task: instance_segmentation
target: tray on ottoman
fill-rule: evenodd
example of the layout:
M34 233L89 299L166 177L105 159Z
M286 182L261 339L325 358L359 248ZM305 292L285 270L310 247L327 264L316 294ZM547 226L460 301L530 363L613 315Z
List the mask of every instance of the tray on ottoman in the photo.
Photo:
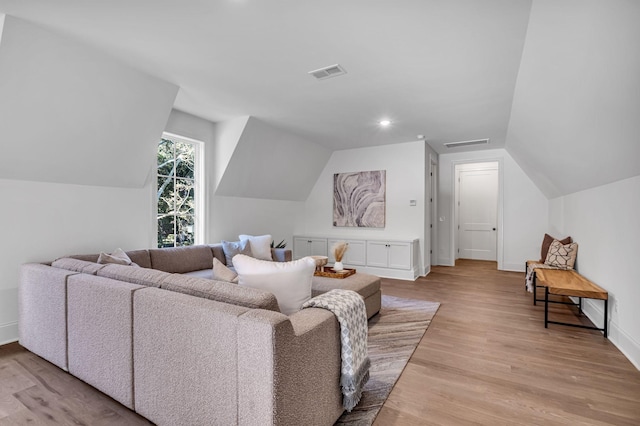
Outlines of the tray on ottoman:
M337 278L341 279L352 275L356 273L355 269L346 268L341 271L336 271L332 269L334 268L328 267L324 267L324 270L316 270L314 273L315 276L318 276L332 278Z

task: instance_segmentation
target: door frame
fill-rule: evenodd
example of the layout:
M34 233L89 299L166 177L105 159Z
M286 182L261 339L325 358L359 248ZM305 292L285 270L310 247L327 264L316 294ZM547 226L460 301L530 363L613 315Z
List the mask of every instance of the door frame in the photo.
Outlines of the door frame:
M453 195L451 198L451 208L452 216L450 234L450 244L451 250L450 255L454 266L457 258L458 243L457 220L458 216L457 195L459 188L459 183L456 177L456 166L464 164L485 163L498 163L498 195L497 228L497 270L503 270L504 259L503 246L503 239L504 195L504 185L503 181L504 169L504 165L503 158L486 158L478 159L458 160L452 161L451 173L451 177L453 184Z
M430 265L434 266L438 264L438 215L438 163L436 158L431 155L429 157L430 186L429 191L432 200L430 204L429 217L430 245L430 252L429 257Z

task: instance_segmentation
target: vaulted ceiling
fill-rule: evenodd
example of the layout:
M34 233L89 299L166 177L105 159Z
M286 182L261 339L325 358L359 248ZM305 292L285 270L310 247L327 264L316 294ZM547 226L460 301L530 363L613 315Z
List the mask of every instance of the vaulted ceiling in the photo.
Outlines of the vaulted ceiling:
M135 68L179 87L174 108L217 122L247 115L333 150L412 141L420 134L438 153L483 149L479 147L447 149L442 143L490 138L489 148L505 147L549 198L640 174L638 130L640 113L640 2L617 0L417 0L378 1L364 0L311 2L276 0L151 0L90 2L73 0L0 0L0 11L73 38ZM307 72L338 63L348 71L345 75L318 81ZM385 117L392 121L391 126L382 130L376 122Z

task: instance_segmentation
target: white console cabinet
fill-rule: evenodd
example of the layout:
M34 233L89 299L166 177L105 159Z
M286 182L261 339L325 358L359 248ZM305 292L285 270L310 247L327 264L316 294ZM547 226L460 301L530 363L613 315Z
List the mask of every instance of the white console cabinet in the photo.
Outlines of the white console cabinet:
M344 265L351 266L366 266L366 240L339 239L333 238L328 240L328 251L329 263L334 263L335 259L333 253L332 248L337 242L344 241L348 243L348 248L342 261Z
M293 258L297 259L311 255L319 255L328 256L330 265L335 262L331 248L339 241L346 241L349 245L342 263L348 268L355 268L361 272L391 278L414 280L419 276L419 240L388 240L309 236L294 236Z
M295 259L299 259L303 257L316 255L323 256L327 256L327 238L310 237L298 236L294 236L294 242L293 255Z
M383 241L367 241L367 266L383 268L401 269L410 270L412 265L412 244L409 242Z

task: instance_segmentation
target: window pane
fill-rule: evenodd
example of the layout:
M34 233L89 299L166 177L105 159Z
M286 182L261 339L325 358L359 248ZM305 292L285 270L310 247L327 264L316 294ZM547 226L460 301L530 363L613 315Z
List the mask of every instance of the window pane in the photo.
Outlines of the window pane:
M158 168L158 175L166 175L164 176L172 175L175 162L174 159L174 143L170 140L162 138L158 146L157 162Z
M193 215L195 212L195 189L193 180L187 179L176 179L176 214L184 215L187 214Z
M175 142L176 152L176 175L179 177L191 178L192 179L194 178L195 156L195 149L193 145L181 142Z
M166 215L158 218L158 248L167 247L173 247L175 244L175 236L174 232L175 216L171 215Z
M162 215L173 215L175 211L174 179L170 177L160 176L158 178L158 210L157 208L158 218Z
M158 247L168 247L195 244L195 234L194 229L196 218L196 201L195 196L196 176L195 163L199 145L169 135L165 135L159 140L157 158L157 197Z
M177 216L177 233L175 237L176 246L182 246L193 245L194 243L195 220L193 215L187 215L183 216Z

